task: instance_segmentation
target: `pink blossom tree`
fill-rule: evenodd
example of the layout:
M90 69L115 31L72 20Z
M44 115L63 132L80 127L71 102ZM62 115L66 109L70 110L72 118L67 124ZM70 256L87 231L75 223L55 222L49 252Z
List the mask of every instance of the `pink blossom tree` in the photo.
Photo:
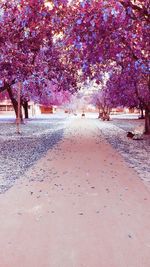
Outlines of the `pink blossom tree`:
M125 99L128 100L128 105L131 102L136 90L136 94L138 101L140 101L145 109L146 114L145 119L145 132L150 134L150 102L149 98L150 92L149 64L148 60L149 52L149 41L150 41L148 32L149 24L149 5L148 1L117 0L117 1L112 0L108 1L86 1L78 2L72 7L73 11L68 16L68 21L70 21L70 27L65 29L66 35L66 43L68 47L68 54L78 66L82 69L83 77L100 80L101 78L100 72L103 67L108 65L108 62L116 62L118 68L122 68L123 77L126 71L126 77L132 73L132 87L131 82L127 83L125 88L124 86L124 93L131 96ZM137 78L135 82L134 75L135 73ZM116 95L122 94L122 88L120 92ZM118 96L113 95L114 98Z
M18 0L10 2L4 1L0 3L0 50L1 54L0 61L0 78L2 85L0 89L1 92L7 89L7 91L15 109L16 115L18 110L17 93L18 82L21 83L22 90L21 91L21 103L25 108L27 103L30 99L37 101L44 101L44 94L47 102L52 103L55 95L55 99L57 98L66 99L61 96L63 91L74 91L76 87L75 73L68 68L70 67L62 62L60 52L53 42L54 20L56 18L56 14L59 9L59 6L53 4L53 8L49 8L43 0L37 2L32 0L26 1L16 1ZM55 83L55 91L53 91ZM62 102L58 100L57 103Z
M110 78L110 82L107 83L107 95L109 91L112 98L112 102L117 103L125 99L128 106L133 102L141 103L145 110L145 132L150 134L150 89L149 66L148 58L149 54L149 37L148 33L149 25L149 0L136 1L130 0L111 0L107 1L99 0L67 2L68 1L47 1L41 0L35 3L35 0L22 1L13 1L8 4L5 0L0 3L0 50L1 54L0 61L0 78L3 82L3 91L6 87L13 102L13 94L11 95L10 90L14 83L21 81L23 88L27 88L24 95L31 95L37 99L37 92L43 96L43 92L48 89L47 94L50 94L47 84L49 80L57 84L56 94L69 88L71 93L76 86L78 80L85 82L87 78L96 79L98 83L102 78L101 71L109 72ZM115 91L113 86L115 79L118 85L116 95L111 93ZM126 83L122 82L126 77Z

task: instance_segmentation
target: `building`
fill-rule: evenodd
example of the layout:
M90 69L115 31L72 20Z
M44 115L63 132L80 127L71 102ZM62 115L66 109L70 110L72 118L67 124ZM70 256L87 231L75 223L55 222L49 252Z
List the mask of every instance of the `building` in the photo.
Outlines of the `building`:
M51 114L55 112L56 111L56 107L54 106L47 106L40 104L36 104L32 101L28 102L28 107L29 117L33 117L37 116L41 114ZM7 100L0 101L0 115L12 116L15 115L14 109L12 104L11 101L12 100L5 99Z

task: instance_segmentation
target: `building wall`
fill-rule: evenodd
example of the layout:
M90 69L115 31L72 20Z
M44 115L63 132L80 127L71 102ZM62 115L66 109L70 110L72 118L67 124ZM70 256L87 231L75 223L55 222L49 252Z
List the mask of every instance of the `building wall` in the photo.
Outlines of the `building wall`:
M52 114L53 112L53 106L49 106L49 107L43 105L35 104L34 102L30 101L28 104L29 117L34 117L41 114ZM15 116L15 114L13 106L10 100L2 100L4 101L0 101L0 115L13 116ZM23 113L23 108L22 111Z

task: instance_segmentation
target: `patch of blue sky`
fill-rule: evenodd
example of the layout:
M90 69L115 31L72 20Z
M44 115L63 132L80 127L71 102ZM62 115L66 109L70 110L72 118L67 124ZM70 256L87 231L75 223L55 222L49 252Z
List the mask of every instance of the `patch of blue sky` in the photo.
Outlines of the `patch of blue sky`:
M79 25L83 24L82 23L82 19L78 19L76 23Z
M112 7L111 14L115 16L113 17L117 17L119 13L119 11L118 11L113 8Z
M108 14L106 12L103 14L103 18L106 23L108 19Z

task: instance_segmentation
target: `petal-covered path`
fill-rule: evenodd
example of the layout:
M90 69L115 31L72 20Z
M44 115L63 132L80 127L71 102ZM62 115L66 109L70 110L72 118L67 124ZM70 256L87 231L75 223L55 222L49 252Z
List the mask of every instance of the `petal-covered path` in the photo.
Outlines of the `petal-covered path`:
M63 140L54 148L48 151L44 157L35 163L21 179L7 192L0 196L0 267L150 267L150 194L148 190L132 169L127 166L123 159L103 138L94 120L83 118L84 119L75 118L67 127Z

